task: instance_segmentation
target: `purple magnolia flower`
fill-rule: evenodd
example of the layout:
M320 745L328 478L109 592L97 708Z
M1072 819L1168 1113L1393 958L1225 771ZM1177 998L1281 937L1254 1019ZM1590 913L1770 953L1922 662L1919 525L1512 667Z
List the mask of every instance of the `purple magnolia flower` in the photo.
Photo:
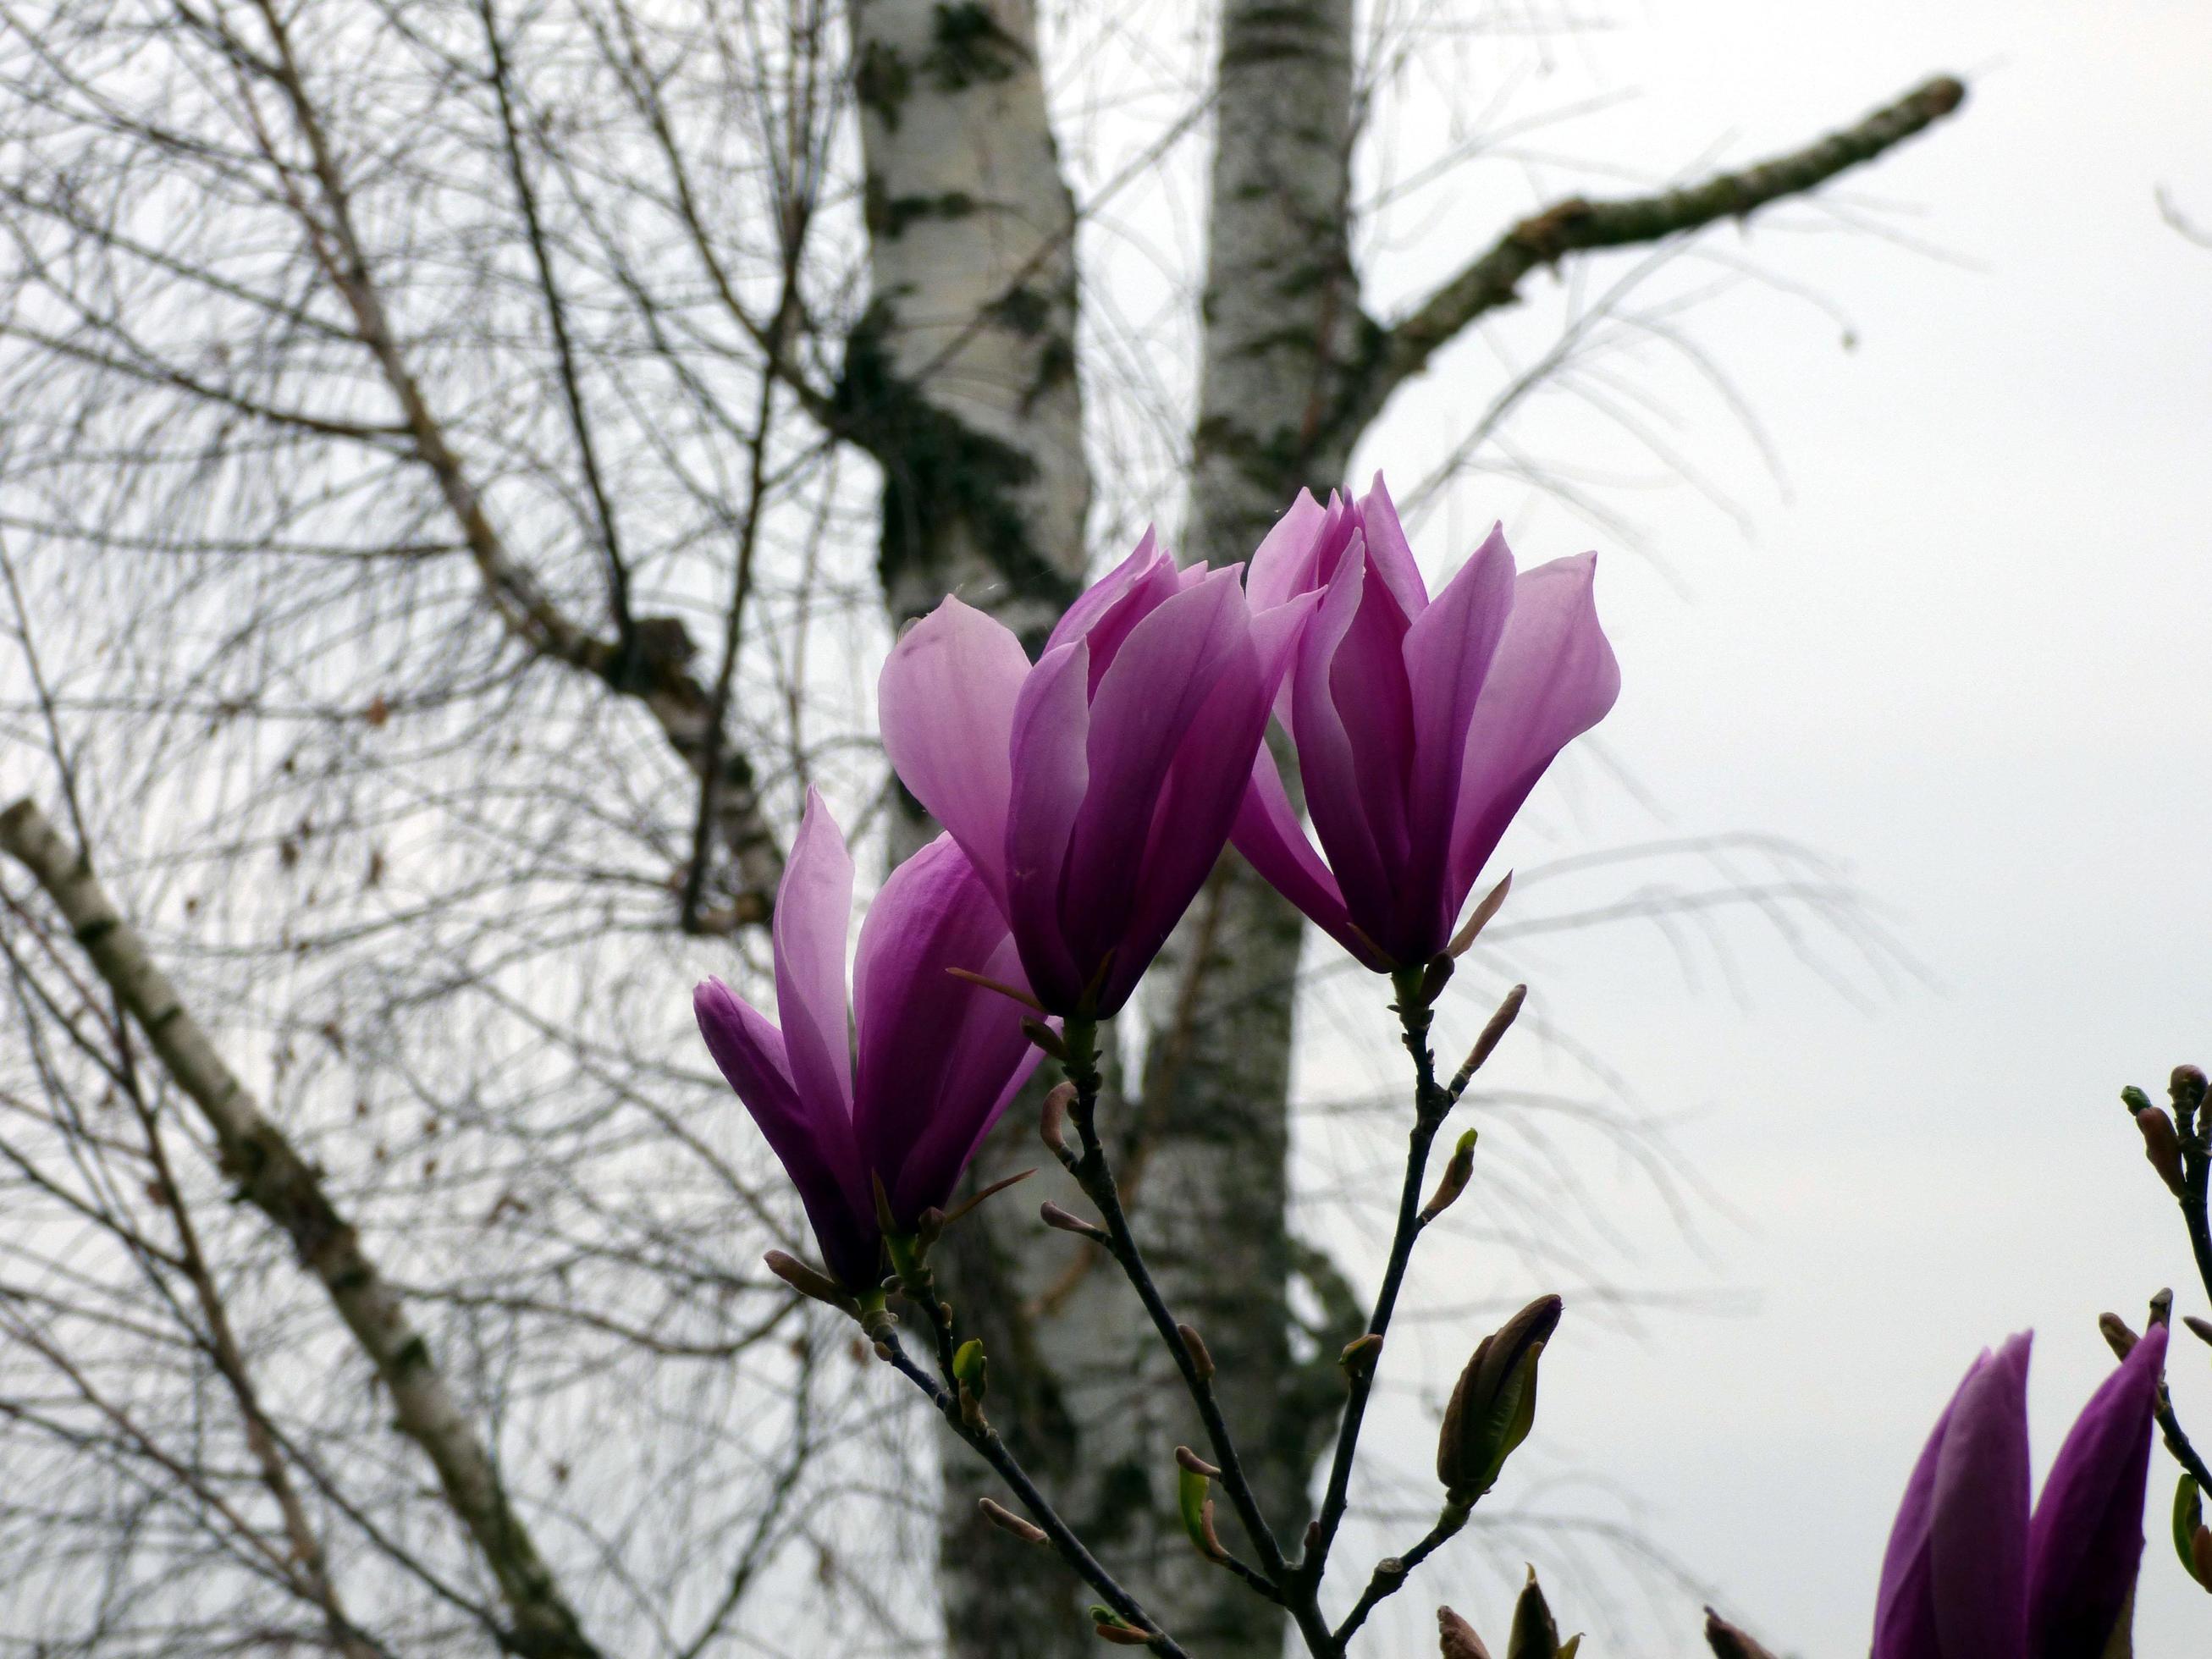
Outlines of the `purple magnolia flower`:
M879 684L879 717L884 746L901 780L965 851L1010 924L1035 995L1052 1012L1079 1018L1109 1017L1121 1007L1222 852L1263 735L1272 701L1312 599L1303 596L1256 612L1248 606L1238 568L1179 569L1149 531L1129 557L1072 605L1032 668L1013 634L994 620L951 597L905 633L890 656Z
M1023 973L1005 924L975 869L949 836L941 836L896 869L878 894L862 926L850 1001L853 1030L848 1034L845 953L854 874L842 831L812 789L777 894L772 942L780 1030L714 978L696 987L694 1008L708 1048L797 1186L829 1269L849 1291L867 1291L879 1283L881 1234L873 1188L880 1180L895 1227L910 1232L926 1208L944 1206L974 1150L1038 1062L1015 1002L947 972L958 968L1020 988Z
M2143 1544L2142 1519L2154 1406L2167 1334L2154 1325L2084 1407L2061 1449L2031 1521L2026 1394L2031 1337L2023 1333L1978 1358L1941 1417L1911 1475L1885 1553L1871 1659L2102 1659L2115 1632L2128 1617Z
M1255 606L1279 605L1297 593L1319 592L1319 605L1298 645L1277 709L1297 749L1308 810L1327 860L1308 842L1271 755L1261 748L1234 830L1235 845L1267 880L1369 967L1381 971L1422 966L1446 950L1469 891L1511 819L1561 748L1606 714L1619 692L1619 671L1592 605L1595 555L1557 561L1518 574L1500 529L1494 532L1433 600L1428 595L1381 476L1359 501L1333 495L1326 510L1304 491L1255 553L1249 585Z

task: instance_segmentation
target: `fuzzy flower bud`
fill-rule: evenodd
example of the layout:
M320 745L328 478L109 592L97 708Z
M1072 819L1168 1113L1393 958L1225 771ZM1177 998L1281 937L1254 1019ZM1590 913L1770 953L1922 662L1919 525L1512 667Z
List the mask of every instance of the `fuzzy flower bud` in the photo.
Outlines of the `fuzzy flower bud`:
M1438 1443L1437 1474L1451 1503L1470 1505L1492 1487L1507 1459L1531 1431L1535 1408L1538 1359L1561 1319L1564 1303L1554 1294L1533 1301L1478 1346L1459 1379L1447 1408Z

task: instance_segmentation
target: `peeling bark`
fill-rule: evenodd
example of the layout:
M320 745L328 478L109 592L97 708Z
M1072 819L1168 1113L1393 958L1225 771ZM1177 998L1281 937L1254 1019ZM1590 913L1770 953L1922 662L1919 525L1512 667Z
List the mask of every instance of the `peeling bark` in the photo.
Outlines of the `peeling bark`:
M993 611L1034 645L1081 586L1090 489L1075 356L1074 212L1048 119L1028 0L854 0L850 13L863 148L872 286L871 309L848 341L836 403L841 427L874 457L884 473L879 568L894 625L927 611L948 592Z

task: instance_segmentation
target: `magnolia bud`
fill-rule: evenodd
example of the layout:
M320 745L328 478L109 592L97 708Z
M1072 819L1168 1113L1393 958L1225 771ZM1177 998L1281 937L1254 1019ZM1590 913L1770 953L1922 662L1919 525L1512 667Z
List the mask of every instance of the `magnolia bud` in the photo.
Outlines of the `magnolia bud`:
M2169 1092L2176 1112L2184 1115L2193 1113L2204 1102L2208 1086L2207 1074L2197 1066L2186 1064L2175 1067L2170 1076Z
M1032 1018L1024 1018L1021 1023L1021 1029L1033 1044L1051 1058L1064 1063L1069 1059L1069 1052L1060 1034L1042 1021Z
M1538 1360L1564 1314L1561 1297L1549 1294L1531 1303L1479 1345L1459 1378L1447 1408L1438 1443L1437 1473L1451 1503L1469 1505L1491 1488L1509 1456L1525 1439L1532 1428L1536 1401Z
M1222 1474L1222 1470L1205 1459L1188 1446L1179 1445L1175 1449L1176 1461L1181 1469L1208 1479L1218 1478Z
M2098 1323L2100 1333L2118 1359L2124 1361L2138 1342L2139 1338L2120 1316L2114 1313L2107 1312L2099 1316Z
M2182 1322L2192 1334L2209 1345L2212 1345L2212 1322L2196 1316L2185 1316Z
M1474 1154L1478 1138L1477 1132L1471 1127L1462 1134L1432 1194L1418 1216L1419 1222L1425 1226L1455 1202L1465 1189L1471 1177Z
M1453 1081L1448 1093L1455 1100L1498 1045L1518 1016L1527 997L1528 986L1519 983L1510 990L1483 1029Z
M988 1497L979 1499L979 1506L983 1515L993 1525L1028 1543L1042 1544L1048 1542L1048 1535L1041 1528L1009 1510Z
M1104 1230L1073 1214L1054 1202L1048 1200L1040 1206L1040 1217L1048 1227L1103 1243L1110 1237Z
M772 1273L798 1292L857 1318L859 1312L856 1300L844 1287L830 1276L780 1250L770 1250L764 1255L764 1263Z
M1215 1361L1200 1334L1192 1325L1182 1323L1177 1325L1177 1332L1192 1362L1194 1373L1202 1381L1210 1380L1216 1373Z
M1442 1659L1492 1659L1488 1650L1474 1628L1447 1606L1437 1608L1437 1618L1440 1629Z
M1504 1659L1556 1659L1561 1649L1556 1625L1531 1565L1528 1571L1527 1582L1517 1601Z
M1371 1376L1379 1361L1383 1345L1383 1337L1370 1331L1348 1344L1340 1352L1340 1363L1350 1378L1356 1382Z
M2148 1109L2151 1104L2148 1096L2140 1087L2130 1085L2124 1087L2120 1092L2120 1097L2124 1105L2131 1115Z
M1137 1646L1146 1645L1156 1638L1155 1633L1131 1626L1107 1606L1093 1603L1088 1610L1094 1621L1095 1632L1099 1638L1115 1644Z
M2202 1586L2212 1590L2212 1528L2199 1523L2191 1536L2190 1564L2191 1573Z
M2135 1121L2145 1144L2145 1157L2176 1197L2186 1197L2187 1189L2179 1137L2173 1120L2162 1107L2148 1106L2135 1114Z
M1707 1607L1706 1639L1717 1659L1773 1659L1771 1652L1735 1626L1724 1620L1711 1608Z
M1188 1449L1178 1448L1178 1508L1186 1533L1195 1549L1208 1559L1219 1560L1225 1553L1213 1528L1208 1475L1203 1471L1209 1467L1194 1455L1185 1458Z
M2185 1571L2208 1589L2212 1589L2212 1579L2198 1570L2197 1540L2204 1532L2201 1492L2194 1478L2185 1472L2179 1476L2172 1510L2172 1536L2177 1554Z

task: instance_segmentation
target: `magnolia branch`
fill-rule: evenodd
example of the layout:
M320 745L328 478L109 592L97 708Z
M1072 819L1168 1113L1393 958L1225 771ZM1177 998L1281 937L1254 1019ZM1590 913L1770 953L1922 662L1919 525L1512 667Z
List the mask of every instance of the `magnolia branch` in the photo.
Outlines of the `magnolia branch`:
M1364 365L1352 373L1333 421L1335 431L1357 436L1401 384L1425 369L1433 354L1486 312L1517 302L1521 281L1539 267L1552 266L1571 253L1655 243L1729 219L1741 220L1775 201L1805 195L1852 168L1872 161L1958 110L1966 90L1957 78L1941 76L1848 127L1796 151L1698 183L1650 195L1609 201L1570 198L1522 221L1398 322L1382 326Z
M503 1645L538 1659L599 1659L520 1516L513 1510L489 1448L476 1433L399 1297L364 1249L358 1232L330 1200L316 1168L302 1158L222 1059L133 928L118 912L83 857L27 798L0 814L0 850L17 860L52 902L103 981L142 1029L175 1085L196 1104L216 1139L221 1168L249 1201L289 1237L302 1266L315 1276L390 1395L398 1427L430 1458L449 1507L468 1532L508 1607L514 1627L500 1634Z

